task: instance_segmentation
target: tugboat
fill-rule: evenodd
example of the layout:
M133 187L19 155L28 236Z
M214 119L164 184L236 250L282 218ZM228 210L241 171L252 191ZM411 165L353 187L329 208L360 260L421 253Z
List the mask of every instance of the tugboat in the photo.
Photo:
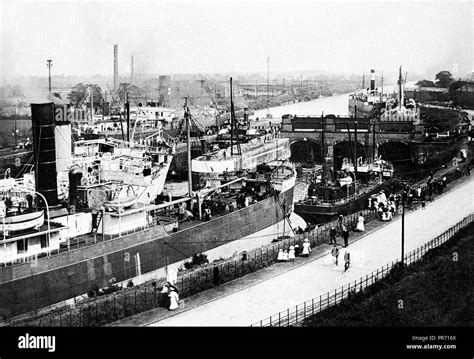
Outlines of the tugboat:
M375 158L371 161L368 160L362 161L362 157L358 157L357 152L357 146L353 146L349 129L348 127L349 139L354 150L352 159L344 158L340 169L334 172L332 179L324 156L322 156L324 163L320 170L314 173L311 183L308 189L308 196L295 204L295 212L306 220L312 223L324 223L334 219L339 215L346 215L367 207L368 198L374 193L378 192L386 183L392 179L394 173L392 164L379 158ZM354 142L357 143L357 122L354 122ZM323 149L324 154L324 137L325 127L322 123L322 132L321 130Z

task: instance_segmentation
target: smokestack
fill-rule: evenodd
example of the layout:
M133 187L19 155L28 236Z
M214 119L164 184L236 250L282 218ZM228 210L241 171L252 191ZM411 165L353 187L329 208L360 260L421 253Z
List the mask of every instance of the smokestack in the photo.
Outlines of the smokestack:
M133 85L134 69L134 59L132 54L131 59L131 73L130 84Z
M373 91L375 90L375 70L373 69L371 69L370 87L370 90Z
M115 44L114 47L114 94L118 89L118 45Z
M44 196L47 202L50 207L58 205L57 179L56 156L55 131L55 115L54 102L49 103L31 104L33 139L33 149L35 168L35 189Z

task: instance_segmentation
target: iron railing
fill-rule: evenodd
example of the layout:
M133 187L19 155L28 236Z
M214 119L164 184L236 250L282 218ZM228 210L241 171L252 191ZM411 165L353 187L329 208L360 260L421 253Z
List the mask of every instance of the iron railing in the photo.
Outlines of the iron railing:
M394 267L399 261L395 260L370 273L356 281L347 284L341 287L309 300L264 319L251 326L276 326L280 327L297 325L305 319L323 311L326 309L339 303L350 295L361 291L387 276ZM473 222L474 217L474 213L472 213L446 231L420 247L408 253L404 256L405 262L408 265L421 259L429 250L440 246L461 230Z

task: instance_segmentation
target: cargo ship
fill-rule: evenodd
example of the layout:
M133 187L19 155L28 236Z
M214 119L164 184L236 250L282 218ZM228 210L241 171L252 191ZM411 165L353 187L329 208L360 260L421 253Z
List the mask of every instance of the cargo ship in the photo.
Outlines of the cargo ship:
M362 88L349 95L348 107L350 116L359 117L365 117L370 118L380 116L381 110L385 108L385 104L387 100L387 96L383 92L383 82L380 91L375 85L375 70L371 69L370 88L364 88L364 79L363 82Z
M138 283L151 273L157 278L171 269L176 269L194 254L207 253L210 260L232 255L234 251L251 249L270 242L277 236L291 232L291 227L285 224L293 209L293 194L296 172L288 162L272 163L266 159L274 158L275 148L262 139L263 152L255 155L258 144L254 143L251 151L232 161L244 164L242 173L237 166L220 179L213 175L212 186L205 186L199 191L190 191L187 197L164 200L160 193L162 181L172 157L172 151L166 145L161 148L139 147L137 143L119 143L107 140L89 143L70 144L66 136L71 133L68 116L55 116L58 107L53 103L32 104L34 171L26 174L21 178L5 178L0 185L2 196L0 203L1 223L0 252L0 316L5 320L88 293L92 288L109 286L111 280L125 283L131 279ZM289 153L289 143L278 139L285 152Z

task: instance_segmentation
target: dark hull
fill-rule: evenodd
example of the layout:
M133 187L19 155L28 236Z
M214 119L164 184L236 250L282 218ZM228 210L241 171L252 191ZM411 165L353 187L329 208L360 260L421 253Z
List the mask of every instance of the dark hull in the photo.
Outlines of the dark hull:
M204 252L252 234L269 227L284 219L283 212L274 197L269 197L257 203L224 216L215 218L208 222L198 222L193 226L188 226L176 232L166 233L162 227L157 227L93 245L45 258L38 259L36 263L28 263L0 269L0 316L8 318L56 303L89 292L94 286L103 287L108 286L110 278L115 278L117 282L124 281L137 275L137 253L139 254L141 275L164 267L166 262L172 264L188 258L195 254ZM293 188L280 195L281 202L293 203ZM291 206L287 206L287 214L291 213Z
M368 208L368 200L371 195L380 191L384 187L385 183L376 186L356 199L341 204L333 205L306 204L300 203L294 203L294 212L300 216L306 221L315 224L325 223L336 219L341 214L346 215Z

